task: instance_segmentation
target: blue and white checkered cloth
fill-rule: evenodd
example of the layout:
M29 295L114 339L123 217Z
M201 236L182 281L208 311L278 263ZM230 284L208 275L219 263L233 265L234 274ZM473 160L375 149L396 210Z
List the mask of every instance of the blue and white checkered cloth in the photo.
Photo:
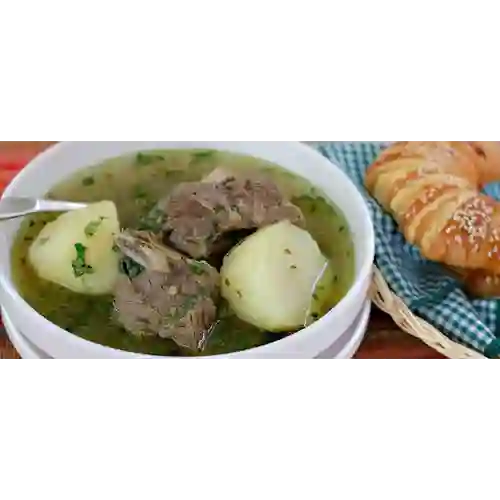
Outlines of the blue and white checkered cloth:
M425 260L416 248L408 244L398 229L394 221L364 189L364 178L366 169L376 158L387 143L365 142L332 142L320 143L315 146L322 154L338 163L356 184L365 197L374 221L376 240L376 264L394 293L399 296L414 313L426 320L451 339L475 350L488 357L495 358L500 356L500 318L500 300L471 300L465 295L457 281L448 275L442 266ZM491 186L488 194L500 200L500 190L498 186Z

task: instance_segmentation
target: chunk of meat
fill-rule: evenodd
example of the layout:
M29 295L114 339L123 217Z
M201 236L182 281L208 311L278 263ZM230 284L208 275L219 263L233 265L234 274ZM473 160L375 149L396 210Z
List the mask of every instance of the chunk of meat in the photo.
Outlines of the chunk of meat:
M217 170L204 181L180 184L164 201L160 202L159 209L166 214L163 230L168 241L176 248L194 258L208 258L214 253L230 249L234 240L229 233L254 230L286 220L303 228L305 219L300 209L285 198L275 183L269 178L248 174L228 174L221 170Z
M127 257L141 266L141 271L132 277L122 273L119 278L115 290L115 310L117 319L127 331L134 335L145 336L157 336L167 339L172 339L177 345L192 351L199 351L203 349L211 329L216 322L218 301L220 296L220 277L218 271L206 263L194 261L158 243L150 233L126 231L117 237L117 245Z

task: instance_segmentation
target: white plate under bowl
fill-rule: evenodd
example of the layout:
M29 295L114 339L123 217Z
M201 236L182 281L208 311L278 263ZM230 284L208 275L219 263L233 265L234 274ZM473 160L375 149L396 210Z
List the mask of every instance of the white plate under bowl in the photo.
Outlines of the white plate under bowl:
M366 305L352 326L333 344L331 348L318 357L318 359L350 359L355 355L364 339L367 330L371 309L371 302L367 301ZM11 342L20 356L24 359L53 359L37 347L24 336L20 332L13 323L7 312L2 307L2 320L7 334Z
M359 349L365 337L367 331L372 308L372 304L369 299L362 311L351 327L347 329L345 333L326 351L324 353L317 357L317 359L352 359Z

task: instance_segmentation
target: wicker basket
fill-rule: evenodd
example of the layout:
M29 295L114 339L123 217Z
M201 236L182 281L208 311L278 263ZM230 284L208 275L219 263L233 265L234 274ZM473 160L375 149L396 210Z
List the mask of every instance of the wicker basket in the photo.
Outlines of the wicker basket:
M400 298L395 295L392 291L379 270L375 266L371 293L374 304L380 309L391 316L394 321L402 330L419 339L433 349L445 356L451 359L487 359L483 355L460 344L453 342L438 330L427 322L413 314Z

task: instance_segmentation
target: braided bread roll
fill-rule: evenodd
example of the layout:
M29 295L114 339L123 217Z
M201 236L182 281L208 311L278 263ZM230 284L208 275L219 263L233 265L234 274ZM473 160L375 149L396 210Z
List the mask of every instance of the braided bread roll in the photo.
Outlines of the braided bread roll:
M481 193L481 189L490 182L500 180L500 143L490 142L437 142L398 142L387 148L367 171L365 182L367 190L395 219L408 242L418 247L425 258L436 262L466 270L480 270L490 273L500 274L500 203Z
M465 291L472 297L486 299L500 298L500 274L496 274L491 272L480 270L471 271L467 270L455 269L451 271L462 283Z

